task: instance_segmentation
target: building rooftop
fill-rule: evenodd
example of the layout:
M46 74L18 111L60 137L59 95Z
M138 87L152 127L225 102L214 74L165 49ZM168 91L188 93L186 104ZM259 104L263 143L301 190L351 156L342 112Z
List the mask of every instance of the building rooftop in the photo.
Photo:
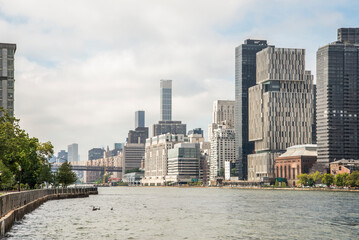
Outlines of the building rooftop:
M287 148L287 151L281 155L279 156L282 157L301 156L317 156L317 145L315 144L306 144L304 145L297 145Z
M331 163L331 164L335 163L334 164L336 163L349 164L359 165L359 160L349 159L340 159L342 160L338 160Z

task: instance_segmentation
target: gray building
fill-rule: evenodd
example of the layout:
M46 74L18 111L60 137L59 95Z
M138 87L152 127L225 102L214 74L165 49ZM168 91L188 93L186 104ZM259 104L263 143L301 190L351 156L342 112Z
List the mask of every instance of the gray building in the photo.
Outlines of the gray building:
M78 160L78 144L74 143L70 145L68 145L68 162L77 162Z
M67 161L68 161L68 153L64 150L60 150L60 152L58 152L57 158L57 162L59 163L63 163Z
M126 144L123 149L122 154L123 154L122 161L123 174L127 170L139 168L141 168L141 161L145 154L145 144L131 143L126 143Z
M326 163L341 159L359 159L359 60L359 28L342 28L338 30L338 41L319 48L317 52L317 130L318 162Z
M203 138L203 131L201 128L196 128L188 131L188 135L197 134L198 134L202 135Z
M141 127L141 128L145 127L145 111L139 110L140 111L136 111L135 114L135 128Z
M248 180L253 181L263 181L266 179L274 178L274 158L285 151L289 147L295 145L312 144L312 134L314 107L313 77L310 72L305 70L305 49L276 48L271 46L257 53L257 73L256 80L257 84L249 89L249 140L255 142L255 154L248 155Z
M14 115L14 81L15 83L14 74L14 56L16 49L16 44L0 43L0 107L1 107L8 111L9 115L12 116ZM0 115L2 114L0 110Z
M104 158L104 154L105 150L102 148L92 148L92 149L88 151L88 160L94 160Z
M161 80L160 83L160 117L161 121L171 121L172 119L172 80Z
M134 130L130 130L128 134L128 143L138 143L145 144L146 140L147 139L149 134L148 133L148 127L139 127Z
M186 183L193 181L193 180L198 181L199 177L200 163L200 151L199 144L193 143L179 143L174 145L174 148L168 150L168 172L166 178L166 182Z
M186 135L186 124L182 124L182 122L180 121L159 121L159 123L157 124L153 124L153 132L152 130L153 136L158 136L160 135L169 133L174 134L181 134Z
M235 49L235 119L236 153L236 171L240 179L247 179L247 155L252 153L254 149L254 144L248 140L248 89L256 84L256 53L260 51L268 46L266 40L256 40L248 39Z

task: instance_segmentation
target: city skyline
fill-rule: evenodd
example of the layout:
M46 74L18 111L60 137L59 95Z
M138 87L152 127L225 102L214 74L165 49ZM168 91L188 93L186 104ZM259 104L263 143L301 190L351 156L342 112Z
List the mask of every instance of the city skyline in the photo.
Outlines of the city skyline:
M0 42L17 43L15 66L15 116L21 119L20 124L33 136L37 136L43 141L51 140L57 152L74 142L78 143L81 159L85 159L89 148L111 146L116 142L124 142L129 129L133 129L133 113L140 108L146 111L146 120L148 127L157 122L160 115L159 108L158 83L159 79L173 79L173 119L178 119L186 123L189 129L198 128L206 129L211 120L212 102L218 99L234 100L234 49L247 38L267 40L269 45L274 44L279 47L288 48L292 47L307 49L306 67L316 76L315 55L318 48L336 40L336 29L342 27L352 27L358 20L354 10L358 3L349 0L337 4L318 1L299 6L300 1L264 3L258 9L258 1L232 3L225 6L219 2L207 1L205 6L199 3L188 10L185 3L162 4L152 5L145 2L139 6L127 2L113 6L113 2L109 5L98 2L76 2L88 6L78 12L78 8L68 9L66 4L56 3L49 5L45 2L30 3L15 1L0 1L0 25L7 33ZM266 13L266 6L269 12L278 11L278 17L274 19L271 13ZM62 17L64 11L69 11L66 19ZM85 21L89 15L93 16L92 21ZM293 8L299 10L294 13L289 10Z

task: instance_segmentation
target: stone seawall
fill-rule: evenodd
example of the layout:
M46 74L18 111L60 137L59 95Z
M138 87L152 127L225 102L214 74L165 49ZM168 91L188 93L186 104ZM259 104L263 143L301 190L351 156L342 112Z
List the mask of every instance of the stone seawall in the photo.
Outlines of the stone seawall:
M43 203L49 200L59 199L87 197L92 194L98 194L97 188L69 188L67 189L47 189L18 192L10 193L0 196L0 236L3 236L6 232L10 230L15 221L21 220L24 215L34 210L38 207Z

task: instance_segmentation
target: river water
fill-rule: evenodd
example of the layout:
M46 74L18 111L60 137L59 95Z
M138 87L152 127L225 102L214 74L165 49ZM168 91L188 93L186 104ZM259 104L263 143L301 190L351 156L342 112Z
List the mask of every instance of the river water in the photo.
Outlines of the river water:
M93 195L88 198L59 200L48 201L31 213L25 216L23 220L14 225L11 231L6 234L5 239L124 239L287 239L359 239L359 194L346 192L289 191L281 190L251 190L216 188L182 188L160 187L111 187L109 188L99 188L99 195ZM92 206L100 207L99 211L92 211Z

